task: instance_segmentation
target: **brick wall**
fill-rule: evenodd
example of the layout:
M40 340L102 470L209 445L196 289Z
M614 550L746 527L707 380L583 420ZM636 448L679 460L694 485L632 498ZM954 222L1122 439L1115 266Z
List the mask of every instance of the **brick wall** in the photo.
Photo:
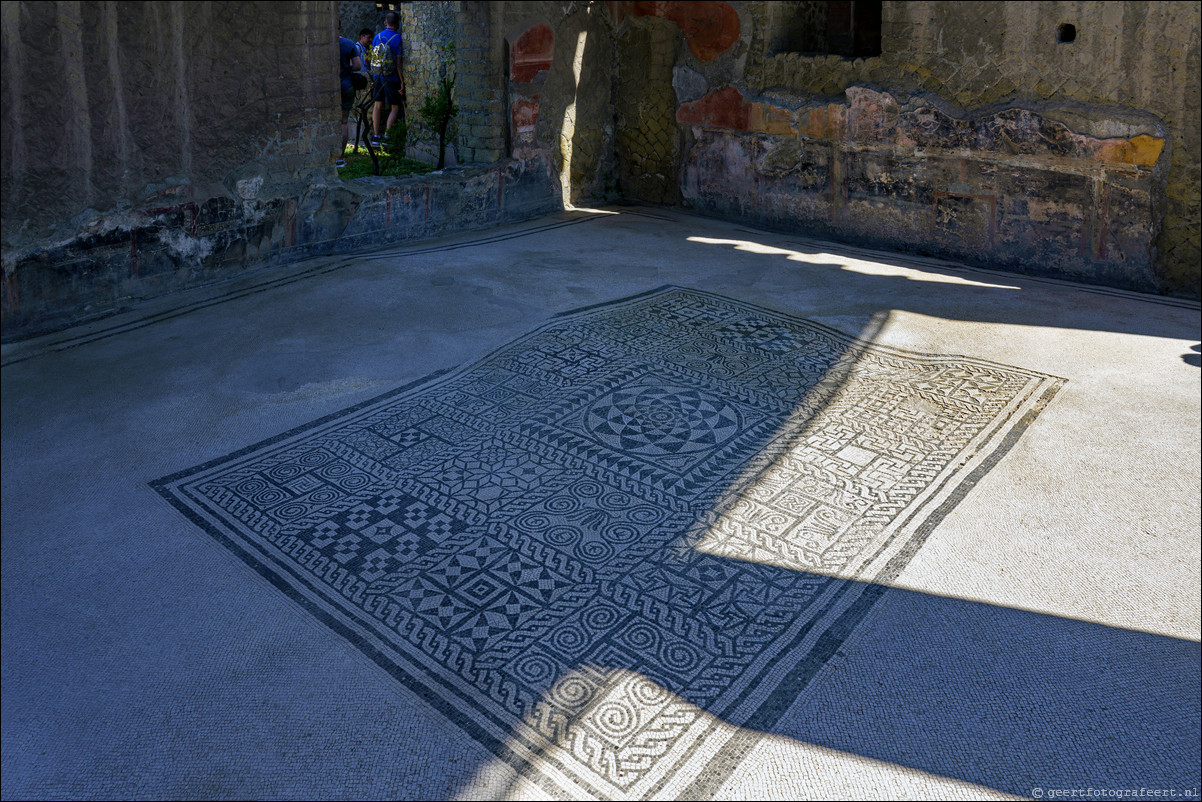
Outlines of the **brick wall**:
M423 98L437 91L438 82L447 73L447 61L454 57L443 48L456 43L457 34L453 4L444 2L412 2L400 4L398 9L402 22L402 29L406 43L405 65L404 69L411 110L415 110Z
M403 68L407 94L407 118L410 129L411 155L428 162L437 163L437 134L428 129L417 112L426 98L437 93L440 82L444 76L456 77L456 30L453 4L445 2L431 2L427 0L398 4L397 10L401 17L401 28L406 50ZM453 119L447 134L452 146L448 148L447 165L456 164L456 150L453 145L457 137L458 119Z
M491 4L483 2L455 2L450 4L454 10L457 50L457 100L460 111L457 144L462 161L469 163L489 163L504 158L505 136L507 124L504 103L503 50L495 39Z
M666 20L654 18L644 18L628 23L617 38L619 67L615 104L616 125L615 154L619 169L619 191L625 197L657 203L673 204L679 201L678 176L679 150L675 116L676 100L673 85L673 69L682 34L679 28Z

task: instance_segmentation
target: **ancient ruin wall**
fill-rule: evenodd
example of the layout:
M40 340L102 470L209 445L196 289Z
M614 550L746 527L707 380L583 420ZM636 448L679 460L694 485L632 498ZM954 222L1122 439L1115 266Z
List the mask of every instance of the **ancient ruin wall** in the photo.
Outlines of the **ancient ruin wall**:
M458 121L456 146L463 161L470 163L493 163L506 157L504 150L505 136L503 51L499 38L499 27L494 19L499 11L489 2L451 3L455 13L457 74L456 87L460 117Z
M401 29L405 47L403 70L407 95L407 118L411 133L411 143L418 144L425 159L434 161L437 157L436 134L426 128L418 113L425 98L436 94L443 77L455 78L457 33L453 5L445 2L412 2L399 4L397 10L401 18ZM456 126L453 122L449 135L454 139Z
M615 155L619 168L619 191L624 197L656 203L675 204L679 202L679 137L675 121L675 95L673 87L673 70L683 34L679 27L666 20L654 17L645 17L631 20L620 28L617 38L619 71L615 95L616 129Z
M509 132L504 144L511 156L524 159L539 157L549 159L565 204L584 204L614 197L618 188L614 160L614 83L616 55L612 21L604 3L550 1L489 3L493 18L488 54L500 60L505 114L496 118L500 130ZM492 117L480 125L492 125Z
M15 2L3 4L3 283L0 304L5 342L113 313L132 301L322 254L425 238L527 218L561 208L559 188L546 158L504 159L502 48L493 46L490 3L406 3L442 34L452 25L462 60L457 87L464 114L458 153L471 164L428 176L339 180L334 165L338 143L337 14L348 5L326 0L291 4L234 2L188 3ZM49 87L46 75L61 71L60 82ZM419 74L430 59L413 59Z
M329 3L301 3L297 6L274 3L114 3L92 2L41 4L4 3L3 202L5 248L18 247L27 239L57 233L61 222L89 209L105 212L205 199L215 195L237 195L232 172L252 162L259 164L260 192L301 179L311 168L328 162L337 145L336 74L325 61L333 46L333 22Z
M686 156L684 195L704 208L780 222L787 218L825 233L860 238L873 234L883 244L920 249L1018 268L1135 288L1199 295L1199 4L1195 2L1034 2L1028 3L884 2L881 56L855 59L787 50L778 4L732 3L740 19L739 41L709 63L682 50L677 69L678 101L695 101L699 84L708 93L734 88L740 97L727 96L726 119L698 126L695 107L681 119L685 136L702 147ZM811 110L821 118L828 103L842 108L835 116L874 113L846 92L855 86L878 92L882 126L906 125L906 114L921 114L947 135L918 147L895 127L865 139L864 130L809 128ZM751 197L727 202L690 196L689 177L747 182L740 159L762 162L773 151L769 170L752 169L761 198L777 193L775 210ZM1015 126L1041 131L1020 155L1003 141L981 148L960 139L967 130L1014 130ZM1070 135L1148 145L1144 155L1118 157L1101 146L1071 155L1054 142ZM779 145L801 154L805 169L786 170ZM742 155L723 167L717 154L732 144ZM999 112L1032 113L1019 124ZM1061 25L1072 25L1072 41L1065 41ZM960 220L957 205L977 220Z
M83 318L136 298L338 248L405 240L537 214L566 202L588 203L620 196L669 203L855 241L934 252L1011 268L1194 296L1199 295L1199 3L884 3L881 56L853 59L813 53L828 5L815 2L534 2L402 3L413 30L456 40L459 173L428 179L337 181L332 164L337 138L335 15L353 3L6 3L3 7L3 307L5 336ZM411 88L434 75L434 60L410 56ZM56 91L44 88L49 63L62 77ZM1074 41L1059 42L1060 24L1075 25Z
M338 140L337 72L329 54L336 52L332 3L193 3L16 2L3 4L3 66L2 139L4 294L5 330L55 318L75 319L112 306L119 299L213 279L297 243L298 202L310 186L330 175Z

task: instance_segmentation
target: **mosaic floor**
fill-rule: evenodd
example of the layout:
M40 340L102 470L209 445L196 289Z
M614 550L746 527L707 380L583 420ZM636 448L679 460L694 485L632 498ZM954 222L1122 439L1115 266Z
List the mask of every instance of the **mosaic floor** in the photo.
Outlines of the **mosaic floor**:
M901 570L932 528L1007 450L1063 384L1057 378L980 360L910 353L858 341L823 326L709 293L669 287L564 315L482 359L153 484L172 504L278 588L497 755L556 796L638 797L720 781L731 731L712 721L761 730L783 711L877 598L874 590Z

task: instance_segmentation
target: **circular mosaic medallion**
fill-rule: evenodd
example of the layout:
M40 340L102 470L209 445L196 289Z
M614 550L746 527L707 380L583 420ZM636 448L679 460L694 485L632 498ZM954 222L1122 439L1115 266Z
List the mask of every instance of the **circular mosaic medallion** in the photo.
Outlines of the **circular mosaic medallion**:
M585 424L594 437L619 452L645 456L682 455L707 451L725 442L740 430L740 415L733 406L719 398L699 390L683 386L647 384L617 389L598 398L585 413Z

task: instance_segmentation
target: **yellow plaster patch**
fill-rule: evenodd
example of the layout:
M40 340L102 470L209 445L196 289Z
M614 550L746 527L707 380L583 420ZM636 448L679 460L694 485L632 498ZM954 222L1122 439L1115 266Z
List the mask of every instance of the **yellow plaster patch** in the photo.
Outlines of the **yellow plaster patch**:
M1098 150L1098 158L1102 161L1116 163L1130 164L1147 167L1152 167L1158 159L1164 145L1164 140L1142 134L1128 140L1124 139L1111 139L1102 141Z
M791 113L786 109L759 103L751 103L749 126L750 130L774 134L794 134L798 132Z

